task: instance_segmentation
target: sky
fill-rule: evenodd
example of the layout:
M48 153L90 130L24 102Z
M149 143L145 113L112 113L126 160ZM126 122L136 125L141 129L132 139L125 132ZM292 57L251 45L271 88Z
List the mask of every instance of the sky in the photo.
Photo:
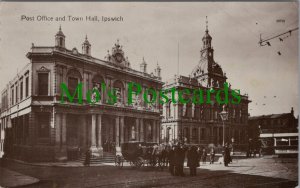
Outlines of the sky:
M299 114L298 103L299 99L298 54L298 30L284 36L283 43L277 38L270 41L271 46L259 46L260 35L265 39L298 27L298 2L172 2L128 2L124 3L108 2L67 2L61 3L55 2L28 2L24 3L0 2L0 90L30 61L25 57L33 42L37 46L54 46L54 37L60 25L66 37L66 46L69 50L75 47L80 51L86 34L92 46L91 55L102 60L118 39L133 68L139 70L139 65L144 57L148 65L148 72L152 72L158 63L162 69L162 81L170 80L179 70L179 74L188 76L199 61L205 27L205 18L208 17L208 26L209 32L212 37L212 45L214 49L214 59L221 66L233 88L240 89L242 94L247 93L251 102L249 106L250 116L268 114L287 113L294 107L295 115ZM22 14L28 17L46 16L50 17L67 16L81 17L90 16L106 17L123 16L123 22L104 22L36 21L21 21Z

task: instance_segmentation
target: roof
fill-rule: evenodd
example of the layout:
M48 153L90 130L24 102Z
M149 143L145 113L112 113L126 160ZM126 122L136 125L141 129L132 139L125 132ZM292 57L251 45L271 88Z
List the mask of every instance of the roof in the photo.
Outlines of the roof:
M255 116L249 117L249 120L253 120L264 119L272 119L283 118L288 117L292 114L290 113L283 113L281 114L275 114L265 115Z
M273 133L275 134L269 133L262 133L264 134L260 134L260 138L265 138L280 137L297 137L299 136L298 133Z

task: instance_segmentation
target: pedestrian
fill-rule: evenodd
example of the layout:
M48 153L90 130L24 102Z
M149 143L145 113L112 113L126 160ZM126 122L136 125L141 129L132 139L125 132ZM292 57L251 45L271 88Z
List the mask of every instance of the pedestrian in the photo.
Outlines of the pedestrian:
M90 164L91 152L89 148L86 152L84 165L86 166L90 166Z
M187 165L190 169L190 176L196 176L196 168L199 167L199 161L198 157L197 148L194 146L192 146L189 150L187 154Z
M203 151L202 147L199 147L198 150L198 158L200 164L202 158L203 152Z
M185 156L186 150L182 144L180 144L179 147L179 158L178 169L179 175L184 177L185 175L183 171L184 167Z
M213 164L214 163L215 153L214 147L212 147L210 153L210 164Z
M228 165L230 162L231 161L230 150L227 143L226 143L224 147L224 155L223 153L224 157L223 155L224 159L224 166L228 166Z
M203 164L207 164L206 163L207 152L205 148L203 148L203 155L202 153Z
M181 162L180 157L180 148L179 144L177 145L176 146L174 150L174 167L175 171L174 169L174 174L175 176L179 176L180 174L180 160Z
M169 173L170 171L171 175L175 175L175 164L174 159L175 161L174 157L175 153L174 150L175 152L175 146L172 146L172 149L171 147L168 153L169 168Z

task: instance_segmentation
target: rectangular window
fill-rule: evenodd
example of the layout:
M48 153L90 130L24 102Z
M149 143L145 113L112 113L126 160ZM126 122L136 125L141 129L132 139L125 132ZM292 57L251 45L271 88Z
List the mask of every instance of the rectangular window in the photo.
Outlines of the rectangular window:
M201 140L205 140L206 138L206 129L205 128L201 128L201 138L200 136Z
M15 93L16 91L15 98L15 102L18 103L18 86L17 84L15 89L16 89Z
M25 97L28 97L29 94L28 90L29 92L29 77L26 77L25 82Z
M20 82L20 102L23 98L23 82L24 81Z
M38 94L41 95L48 95L48 73L39 73L38 76Z
M14 102L14 90L12 86L11 91L11 103L13 106Z
M38 134L39 138L48 138L50 134L49 135L50 131L50 114L46 113L40 113L36 116L38 116Z

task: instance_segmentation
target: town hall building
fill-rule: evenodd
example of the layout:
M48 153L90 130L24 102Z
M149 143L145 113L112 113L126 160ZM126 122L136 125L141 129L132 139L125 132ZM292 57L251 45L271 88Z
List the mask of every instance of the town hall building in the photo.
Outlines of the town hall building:
M175 103L170 100L163 108L162 131L161 138L163 142L170 143L183 142L189 144L193 144L205 146L212 144L218 146L223 144L223 140L228 143L233 143L237 145L242 145L246 143L248 134L247 132L248 118L248 103L250 102L247 95L240 94L241 102L237 104L219 105L216 100L215 95L210 96L212 103L196 104L193 103L183 104L179 102ZM172 90L173 87L178 91L200 89L204 91L204 98L207 98L207 91L212 89L217 90L223 88L224 84L227 80L226 74L218 63L214 59L214 50L212 46L212 38L209 33L207 25L206 26L205 34L202 39L202 48L200 51L200 61L191 72L189 76L176 75L165 83L164 90ZM224 119L224 134L223 131L223 123L220 114L222 111L226 113L228 118ZM232 90L230 82L229 84L229 92ZM171 98L172 93L169 91L169 98ZM176 93L174 97L178 98L178 93ZM189 97L189 93L184 95Z

